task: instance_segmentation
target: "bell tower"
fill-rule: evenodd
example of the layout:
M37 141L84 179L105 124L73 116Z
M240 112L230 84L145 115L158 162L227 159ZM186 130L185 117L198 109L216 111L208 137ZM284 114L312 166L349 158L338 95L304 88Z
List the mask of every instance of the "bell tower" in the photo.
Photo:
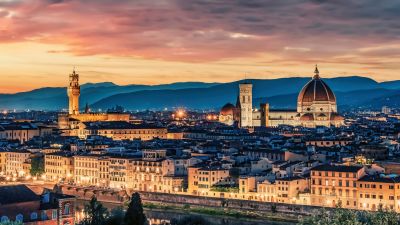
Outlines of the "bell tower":
M253 126L252 121L252 84L246 82L244 83L239 84L239 92L240 112L240 127L251 127Z
M69 75L69 85L67 91L68 96L69 100L69 114L72 115L78 115L79 113L79 101L80 91L79 78L79 74L76 73L74 68L73 73Z

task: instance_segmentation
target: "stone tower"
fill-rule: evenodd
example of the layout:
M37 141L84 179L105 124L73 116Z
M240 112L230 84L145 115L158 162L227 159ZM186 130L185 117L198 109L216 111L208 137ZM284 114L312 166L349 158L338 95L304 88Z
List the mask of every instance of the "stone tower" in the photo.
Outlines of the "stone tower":
M78 115L79 113L79 101L80 91L79 78L79 74L76 73L74 68L72 75L71 73L69 76L69 84L67 92L68 93L69 103L69 114L74 115Z
M251 127L253 126L252 119L253 121L252 114L252 84L250 83L243 83L239 84L239 91L240 111L240 127Z

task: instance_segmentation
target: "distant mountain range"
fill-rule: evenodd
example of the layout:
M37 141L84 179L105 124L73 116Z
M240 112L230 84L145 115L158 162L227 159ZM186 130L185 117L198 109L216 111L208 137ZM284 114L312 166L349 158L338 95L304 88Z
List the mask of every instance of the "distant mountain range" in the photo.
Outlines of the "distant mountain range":
M111 82L97 83L89 83L81 85L81 95L80 102L82 109L87 102L94 109L107 109L119 104L129 110L161 109L175 107L184 107L194 109L218 109L228 102L235 103L238 92L238 84L244 81L234 81L236 82L221 83L185 82L156 85L117 85ZM339 107L344 108L355 107L380 108L384 105L395 107L400 107L400 81L392 81L379 83L369 78L354 76L348 77L328 78L323 80L334 90L338 101ZM254 105L258 106L260 102L269 102L272 108L295 108L297 96L301 89L311 78L294 77L292 78L268 79L257 79L245 80L253 84ZM52 87L47 87L30 91L13 94L0 94L0 109L16 109L21 110L25 109L38 110L58 110L67 108L68 104L66 88Z

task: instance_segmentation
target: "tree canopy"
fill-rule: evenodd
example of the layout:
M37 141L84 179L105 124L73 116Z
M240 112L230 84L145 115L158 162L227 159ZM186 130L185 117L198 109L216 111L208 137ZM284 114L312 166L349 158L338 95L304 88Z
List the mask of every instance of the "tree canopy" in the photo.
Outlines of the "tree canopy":
M143 207L141 199L139 193L137 193L137 192L133 194L124 218L124 224L127 225L144 225L148 222L147 221L146 217L143 211Z

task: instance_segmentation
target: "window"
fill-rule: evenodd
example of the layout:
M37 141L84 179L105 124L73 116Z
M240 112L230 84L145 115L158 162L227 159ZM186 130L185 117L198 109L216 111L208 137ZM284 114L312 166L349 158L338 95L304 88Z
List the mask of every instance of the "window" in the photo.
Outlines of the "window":
M16 217L16 221L19 222L23 222L23 215L22 214L18 214Z
M46 220L47 218L47 216L46 211L42 211L41 214L41 220Z
M34 213L31 213L30 218L31 220L35 220L39 217L38 216L36 212L32 212Z
M4 222L10 221L8 220L10 219L6 216L2 216L1 219L2 224Z
M64 215L69 215L70 213L70 204L66 203L68 204L65 204L64 209Z

